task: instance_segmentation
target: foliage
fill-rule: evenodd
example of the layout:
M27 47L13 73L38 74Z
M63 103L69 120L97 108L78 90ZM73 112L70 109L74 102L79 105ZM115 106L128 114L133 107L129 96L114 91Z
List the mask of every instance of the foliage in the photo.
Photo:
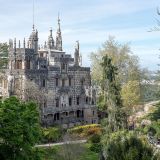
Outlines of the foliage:
M160 104L159 102L156 106L156 107L155 111L149 114L149 118L153 121L157 121L160 120Z
M90 147L89 147L91 151L98 153L101 151L101 145L100 141L101 139L101 135L95 134L91 136L88 141L90 142Z
M130 107L127 109L131 110L131 106L132 108L133 106L138 104L140 100L140 89L139 85L140 85L138 81L128 81L127 83L122 86L121 95L124 103L123 103L125 107Z
M122 89L129 81L134 83L134 81L140 82L144 77L145 76L143 72L145 72L140 69L139 62L139 60L137 56L133 55L128 44L120 44L116 41L114 37L109 37L109 38L102 46L97 52L91 53L91 67L92 71L91 74L93 82L94 83L99 86L101 86L103 79L103 67L101 64L103 61L103 57L107 55L112 59L112 64L118 68L117 76L117 81L122 85ZM98 106L102 109L100 106L104 106L106 107L104 102L102 101L104 100L99 100L101 101L98 101ZM125 101L129 101L129 99L125 99L128 97L123 97L123 95L122 94L122 98L124 101L124 103L126 103ZM136 85L137 89L138 90L140 90L142 87L140 85ZM100 91L99 99L103 98L101 91L101 88ZM128 88L128 91L131 92L129 89L131 88ZM103 104L99 104L99 102L102 103Z
M117 66L117 67L119 70L118 75L118 79L119 79L121 83L125 83L129 81L130 80L139 80L140 78L140 71L138 57L132 54L132 53L128 44L123 44L125 45L120 44L116 41L114 37L109 37L109 38L96 53L91 53L91 61L92 75L93 81L94 81L99 84L100 84L103 79L103 67L101 66L102 58L107 55L112 59L113 65Z
M62 130L60 128L56 127L50 127L48 128L44 128L42 129L43 133L43 142L55 142L59 140L60 140L60 139L62 136Z
M40 132L39 119L39 115L36 104L31 102L26 103L22 102L20 102L17 98L13 97L10 97L3 101L0 101L0 128L1 126L0 133L0 159L15 160L31 159L30 160L35 159L31 156L33 156L35 152L32 148L39 140L40 138Z
M67 132L71 134L76 134L77 136L84 137L88 137L94 135L100 135L102 133L102 129L100 125L98 124L89 124L91 125L78 126L70 129L69 128Z
M105 128L108 133L116 131L122 128L126 128L127 126L127 116L124 110L120 93L120 86L117 80L117 67L116 67L112 64L112 60L107 55L103 57L103 60L101 64L103 68L103 80L102 87L104 95L105 103L107 107L106 111L108 114L108 116L105 120L106 123L103 124L105 124Z
M154 151L152 147L148 144L146 139L145 138L136 136L137 135L133 132L122 131L118 131L109 135L107 133L102 139L102 143L103 145L105 158L111 160L149 160L154 159L152 160L157 160L157 155L154 155Z
M3 69L7 67L8 61L8 47L7 43L0 43L0 69Z

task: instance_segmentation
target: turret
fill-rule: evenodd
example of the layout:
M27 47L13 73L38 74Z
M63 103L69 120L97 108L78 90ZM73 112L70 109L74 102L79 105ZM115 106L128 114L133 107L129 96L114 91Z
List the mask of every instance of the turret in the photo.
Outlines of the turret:
M34 29L34 24L33 26L32 32L29 38L28 45L29 48L34 49L36 55L38 51L38 31Z
M56 35L56 49L60 51L64 50L62 48L62 37L61 32L60 21L59 14L58 16L58 27Z
M50 35L48 37L48 48L50 49L54 49L54 40L52 34L52 27L50 30Z

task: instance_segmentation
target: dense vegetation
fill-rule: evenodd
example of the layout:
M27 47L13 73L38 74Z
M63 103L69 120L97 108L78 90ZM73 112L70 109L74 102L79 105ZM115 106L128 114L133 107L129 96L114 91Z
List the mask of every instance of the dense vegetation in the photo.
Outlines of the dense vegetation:
M16 160L31 159L29 160L35 159L36 156L35 151L32 147L39 141L41 132L40 130L39 115L36 104L31 102L27 103L21 102L16 98L14 97L10 97L3 101L0 101L0 159L12 160Z

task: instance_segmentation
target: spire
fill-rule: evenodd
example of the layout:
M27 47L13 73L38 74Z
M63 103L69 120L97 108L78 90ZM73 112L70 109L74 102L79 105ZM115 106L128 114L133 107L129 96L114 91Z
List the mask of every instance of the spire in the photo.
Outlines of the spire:
M80 60L79 46L79 41L76 41L75 50L74 57L74 61L76 66L79 66Z
M59 14L58 12L58 28L57 32L61 33L60 23L60 19Z
M33 28L32 26L33 32L35 30L34 19L35 14L34 16L35 12L34 14L35 10L35 7L34 9L35 5L34 0L33 1Z
M14 48L16 48L16 38L14 38Z
M61 30L60 23L59 12L58 15L58 26L56 36L56 49L62 51L62 39Z
M21 44L19 39L19 48L21 48Z
M24 37L23 46L25 48L26 43L25 45L26 41L25 43L25 39Z
M16 51L16 37L14 40L14 48Z

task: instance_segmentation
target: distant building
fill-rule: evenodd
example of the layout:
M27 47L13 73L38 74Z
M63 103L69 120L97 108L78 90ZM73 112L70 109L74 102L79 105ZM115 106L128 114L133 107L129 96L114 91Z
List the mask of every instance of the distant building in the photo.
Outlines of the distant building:
M66 54L63 50L62 43L62 38L60 24L60 20L58 17L58 28L56 34L56 39L54 40L52 33L52 28L50 31L47 42L45 42L43 46L39 46L38 39L38 33L33 24L33 29L31 34L27 43L24 38L23 46L21 46L20 40L17 48L16 39L14 41L10 40L9 45L8 69L2 70L1 75L0 94L2 98L4 97L8 97L12 95L16 95L21 98L25 100L25 90L29 81L31 81L38 85L40 91L43 90L46 94L50 93L50 96L46 96L45 102L40 104L41 112L41 120L43 125L49 125L60 124L66 127L71 127L75 125L82 124L98 123L96 104L96 91L94 87L92 87L91 82L90 67L81 67L81 58L79 48L79 43L77 40L75 48L74 57L73 59L70 54Z

